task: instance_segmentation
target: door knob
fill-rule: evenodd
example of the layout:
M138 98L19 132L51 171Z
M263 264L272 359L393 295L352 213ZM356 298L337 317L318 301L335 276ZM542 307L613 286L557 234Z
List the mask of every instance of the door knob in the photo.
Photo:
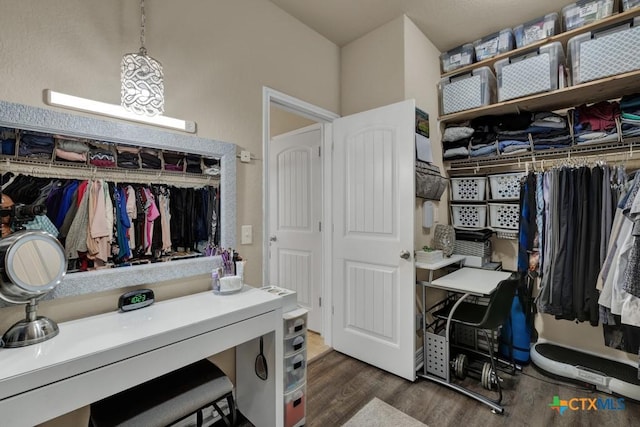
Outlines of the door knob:
M408 260L410 257L410 252L406 250L402 250L404 251L401 251L400 256L402 259Z
M273 242L277 241L277 237L275 236L270 236L269 240L272 242Z

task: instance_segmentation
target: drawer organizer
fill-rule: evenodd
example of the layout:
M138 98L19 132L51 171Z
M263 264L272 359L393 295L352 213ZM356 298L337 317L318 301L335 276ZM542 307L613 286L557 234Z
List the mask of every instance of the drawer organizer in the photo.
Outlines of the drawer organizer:
M452 219L452 223L454 227L465 228L482 228L486 226L486 220L487 206L483 204L484 205L451 205Z
M306 425L306 380L307 358L307 309L298 308L284 313L284 360L283 364L284 422L284 427L300 427Z
M489 203L490 215L490 227L497 229L504 229L517 231L519 228L519 222L520 210L518 204L494 203Z

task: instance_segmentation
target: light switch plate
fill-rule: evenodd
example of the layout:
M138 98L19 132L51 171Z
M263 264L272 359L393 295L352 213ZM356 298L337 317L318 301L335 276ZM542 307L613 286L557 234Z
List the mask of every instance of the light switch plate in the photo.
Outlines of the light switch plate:
M252 244L252 225L242 225L241 228L241 244Z

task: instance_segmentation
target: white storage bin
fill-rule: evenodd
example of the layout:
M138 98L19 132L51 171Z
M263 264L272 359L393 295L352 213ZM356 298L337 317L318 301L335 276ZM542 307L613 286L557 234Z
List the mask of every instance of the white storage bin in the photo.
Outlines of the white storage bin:
M560 42L552 42L520 56L507 58L497 61L494 65L496 70L499 102L542 92L552 91L558 89L558 73L559 65L565 65L564 51Z
M519 222L520 212L519 205L517 204L489 203L490 213L490 227L498 229L515 230L519 230Z
M284 334L286 338L292 335L296 335L306 330L306 315L298 317L284 320Z
M565 31L568 31L610 16L619 9L618 8L615 0L591 0L587 1L584 0L569 4L562 9L563 24Z
M443 72L449 72L461 67L472 64L474 61L474 46L470 42L449 51L442 53L440 56Z
M544 16L527 22L517 26L513 29L516 47L520 48L555 35L559 33L560 27L557 13L553 12Z
M514 46L513 31L509 28L474 41L473 43L475 51L476 60L479 61L496 56L496 55L507 52L513 49Z
M306 350L284 358L284 392L289 392L297 388L305 382L306 364Z
M637 52L640 45L640 17L636 17L633 21L601 32L588 32L571 38L568 43L568 47L574 85L610 76L640 69L640 55L631 52Z
M429 264L435 263L441 261L443 258L443 251L439 250L423 251L419 250L415 252L415 258L416 262L424 263Z
M284 354L287 355L292 354L301 350L306 347L306 334L304 330L297 335L292 336L284 339Z
M306 396L305 388L304 385L297 389L285 394L284 399L285 410L284 411L284 427L292 427L299 423L305 416Z
M451 195L451 201L481 201L485 200L485 194L487 177L456 177L454 178L450 178L452 190Z
M465 228L482 228L486 226L486 217L487 205L451 205L452 217L452 222L454 227Z
M440 80L439 87L440 109L442 114L447 114L479 107L487 105L495 101L496 83L496 79L489 67L479 67L470 73L444 78Z
M626 11L633 8L640 6L640 0L622 0L623 11Z
M520 184L521 178L526 174L522 173L505 173L507 174L489 175L489 180L491 192L491 199L502 200L510 199L515 200L519 199L520 193Z

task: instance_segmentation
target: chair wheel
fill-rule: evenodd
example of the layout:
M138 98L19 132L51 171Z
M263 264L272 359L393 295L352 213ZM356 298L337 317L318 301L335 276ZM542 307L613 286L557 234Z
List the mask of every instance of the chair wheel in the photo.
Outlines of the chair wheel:
M466 354L458 354L453 361L453 368L455 375L458 379L463 379L467 376L468 362L468 358Z
M486 362L483 366L481 377L481 383L484 388L491 391L496 379L495 373L494 373L490 363Z

